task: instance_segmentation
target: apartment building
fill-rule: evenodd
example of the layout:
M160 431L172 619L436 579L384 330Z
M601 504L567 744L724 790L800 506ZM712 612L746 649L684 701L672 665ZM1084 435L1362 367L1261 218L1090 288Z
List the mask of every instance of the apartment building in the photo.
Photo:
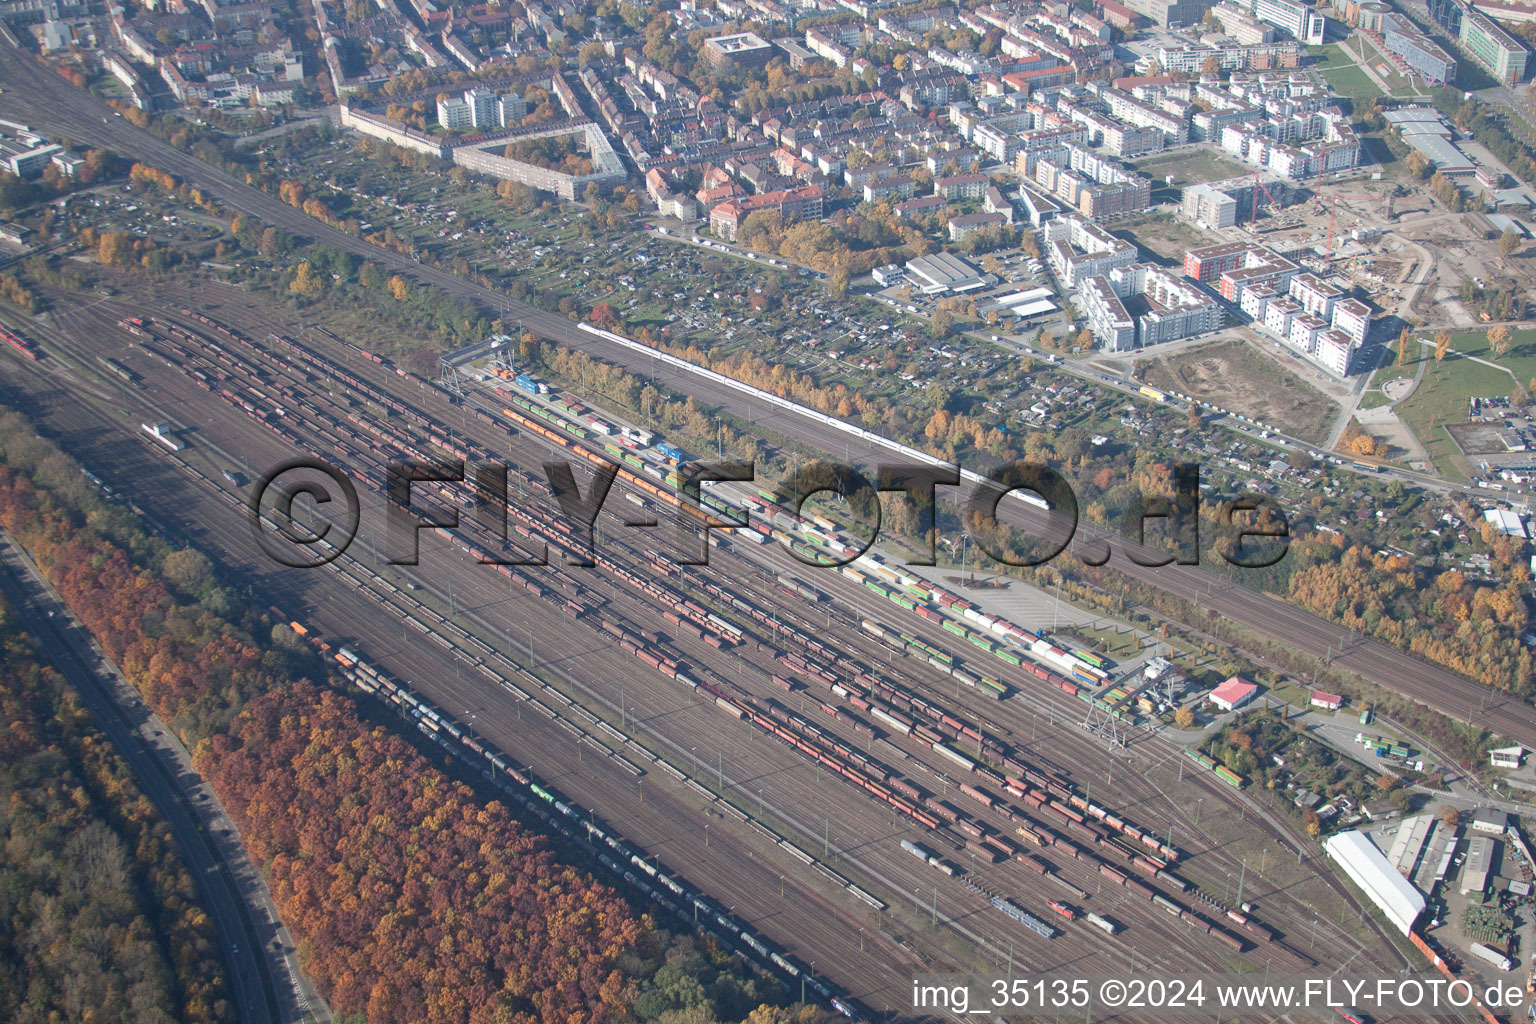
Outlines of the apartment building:
M1077 291L1077 305L1084 311L1090 330L1106 351L1123 351L1202 334L1220 328L1225 321L1225 313L1212 297L1198 287L1161 268L1146 264L1129 264L1086 279Z
M1324 41L1326 22L1324 15L1300 0L1256 0L1253 11L1258 20L1272 24L1284 30L1296 39L1306 45L1321 45Z
M1432 83L1443 84L1454 82L1456 78L1456 63L1454 58L1420 32L1406 17L1396 13L1385 13L1380 18L1383 43L1389 52L1401 58L1408 67Z
M823 191L818 185L803 185L795 188L739 197L722 203L710 211L710 227L718 236L734 242L742 222L752 213L763 209L777 212L786 220L818 220L823 214Z
M1128 266L1136 261L1136 247L1117 238L1079 214L1054 217L1045 224L1042 233L1047 247L1047 256L1053 271L1064 287L1075 289L1082 280L1107 273L1114 268Z

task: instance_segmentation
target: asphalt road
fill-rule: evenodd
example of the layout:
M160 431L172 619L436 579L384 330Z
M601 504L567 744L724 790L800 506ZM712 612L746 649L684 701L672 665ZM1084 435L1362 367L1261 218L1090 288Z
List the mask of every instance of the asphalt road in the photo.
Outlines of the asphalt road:
M141 789L153 801L172 828L219 935L234 1002L242 1020L255 1024L314 1021L329 1024L329 1009L299 973L296 943L280 924L262 876L250 862L234 828L214 794L193 769L188 752L136 696L133 688L102 655L91 637L7 534L0 533L0 586L57 669L88 705L105 733L130 766Z
M683 372L653 368L648 358L580 331L565 317L511 301L504 295L342 233L196 159L130 124L88 93L68 86L28 55L0 61L8 114L54 134L109 147L120 155L141 159L198 185L231 210L361 256L497 310L506 310L535 332L619 364L708 403L721 406L820 452L843 453L852 461L873 462L884 452L875 447L850 444L848 435L783 410L767 411L733 390ZM1456 718L1486 728L1513 741L1536 747L1536 710L1458 674L1325 621L1276 598L1243 589L1225 577L1198 566L1146 567L1125 557L1134 547L1108 531L1084 525L1079 528L1080 551L1099 552L1107 542L1115 548L1114 567L1126 576L1161 589L1294 648L1361 675ZM1045 519L1020 503L1008 502L1013 524L1042 533Z

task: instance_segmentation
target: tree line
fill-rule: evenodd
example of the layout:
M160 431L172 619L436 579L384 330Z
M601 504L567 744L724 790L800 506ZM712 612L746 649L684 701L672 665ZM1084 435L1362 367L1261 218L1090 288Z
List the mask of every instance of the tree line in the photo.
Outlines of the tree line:
M64 1020L119 1024L179 1021L207 1024L238 1019L229 998L216 933L171 830L79 698L48 663L8 605L0 601L0 715L7 724L0 737L0 1018L19 1024L44 1024Z
M778 988L708 942L671 936L612 889L557 857L546 839L523 828L502 803L482 799L389 729L370 723L353 699L326 686L324 664L289 627L271 620L221 579L206 556L148 535L136 520L86 487L78 466L13 412L0 418L0 521L32 555L71 608L152 706L195 752L195 764L228 809L301 947L306 969L336 1014L375 1021L521 1024L655 1020L665 1024L703 1024L747 1018L754 1024L821 1024L824 1012L780 1006Z

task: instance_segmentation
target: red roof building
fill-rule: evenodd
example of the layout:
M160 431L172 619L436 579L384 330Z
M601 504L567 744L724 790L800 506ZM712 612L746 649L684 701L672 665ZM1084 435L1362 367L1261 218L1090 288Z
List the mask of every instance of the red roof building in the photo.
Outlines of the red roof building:
M1227 679L1212 691L1209 698L1211 702L1228 711L1236 710L1251 702L1261 690L1258 686L1239 677L1235 676Z

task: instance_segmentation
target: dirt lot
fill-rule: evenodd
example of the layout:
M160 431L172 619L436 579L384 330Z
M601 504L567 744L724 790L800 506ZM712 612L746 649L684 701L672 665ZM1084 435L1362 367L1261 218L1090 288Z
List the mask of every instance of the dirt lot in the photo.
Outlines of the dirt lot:
M1508 450L1502 439L1502 432L1497 425L1486 423L1465 423L1463 424L1447 424L1446 429L1454 437L1464 454L1471 456L1497 454L1503 454Z
M1270 424L1295 437L1316 443L1325 439L1336 410L1335 404L1323 394L1246 342L1238 339L1224 339L1152 360L1147 381L1154 387L1177 391Z

